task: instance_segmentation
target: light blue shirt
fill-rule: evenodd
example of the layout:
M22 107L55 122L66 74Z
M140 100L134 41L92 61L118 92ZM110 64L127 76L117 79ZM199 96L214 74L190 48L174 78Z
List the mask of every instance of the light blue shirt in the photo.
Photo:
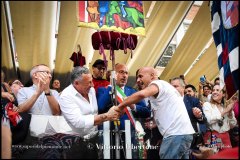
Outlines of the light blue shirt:
M38 98L32 107L29 111L29 113L35 114L38 115L52 115L52 112L50 107L46 96L44 92L38 97ZM24 87L21 89L19 91L17 95L18 104L20 105L21 104L25 102L32 97L35 93L37 89L37 86L33 84L32 86L28 87ZM58 103L59 101L59 93L56 91L51 89L52 96L54 96L57 101Z

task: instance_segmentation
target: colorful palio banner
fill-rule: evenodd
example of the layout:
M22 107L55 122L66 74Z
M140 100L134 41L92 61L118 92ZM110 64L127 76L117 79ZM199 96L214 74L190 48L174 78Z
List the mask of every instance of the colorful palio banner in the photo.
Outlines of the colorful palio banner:
M142 36L145 36L144 16L143 7L143 2L141 1L78 1L77 4L77 16L79 23L78 27L87 27L95 29L101 31L113 31L120 32Z

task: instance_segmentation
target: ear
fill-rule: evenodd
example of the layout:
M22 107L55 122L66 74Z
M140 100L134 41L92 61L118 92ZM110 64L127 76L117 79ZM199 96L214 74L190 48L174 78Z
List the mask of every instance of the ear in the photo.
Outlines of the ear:
M155 78L155 74L153 73L151 73L150 76L151 76L151 80L153 80Z
M38 78L37 73L33 73L33 76L32 77L36 79Z
M79 85L79 81L74 81L74 85Z

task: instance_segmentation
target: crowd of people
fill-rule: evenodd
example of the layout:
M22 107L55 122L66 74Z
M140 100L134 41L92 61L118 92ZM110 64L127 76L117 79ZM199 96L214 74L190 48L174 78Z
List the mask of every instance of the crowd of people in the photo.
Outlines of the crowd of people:
M116 124L123 133L125 130L125 120L139 120L145 132L144 143L147 146L157 146L154 148L144 149L144 156L139 149L132 148L132 158L137 159L141 158L152 159L156 158L161 159L195 159L208 158L224 151L229 151L233 148L238 147L238 110L239 104L238 93L228 101L225 100L227 95L224 88L220 90L219 79L217 77L213 83L207 79L203 82L199 82L198 90L191 84L186 81L182 75L178 77L174 77L167 82L159 79L156 70L151 67L145 67L139 68L136 72L136 86L127 86L129 73L126 65L117 63L114 71L107 71L103 60L97 59L92 66L92 73L85 67L75 66L71 73L69 86L63 89L60 80L56 79L52 79L52 74L50 68L43 64L36 65L31 69L30 74L32 85L27 87L18 79L5 82L4 74L1 70L1 80L2 92L1 96L2 110L2 158L14 158L18 159L25 158L84 158L99 159L104 158L99 147L103 142L103 138L99 138L99 131L103 129L102 123L106 121L111 121L110 129L114 131ZM37 148L25 149L10 147L14 144L23 146L46 145L58 146L60 148L42 149ZM131 143L136 146L140 144L134 123L131 123ZM120 134L120 146L126 146L126 139L125 134ZM121 158L126 158L126 148L122 147L120 151ZM114 72L116 85L113 87L113 78L110 72ZM123 99L115 96L113 89L117 90L117 95L121 95ZM115 140L113 137L110 144L115 145ZM112 131L111 136L112 138L116 133Z

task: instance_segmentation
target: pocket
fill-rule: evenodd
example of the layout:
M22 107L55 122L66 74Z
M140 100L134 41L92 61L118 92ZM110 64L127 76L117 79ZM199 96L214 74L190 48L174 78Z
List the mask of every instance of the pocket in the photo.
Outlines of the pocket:
M184 136L183 139L187 142L191 144L193 140L193 135L182 135Z

